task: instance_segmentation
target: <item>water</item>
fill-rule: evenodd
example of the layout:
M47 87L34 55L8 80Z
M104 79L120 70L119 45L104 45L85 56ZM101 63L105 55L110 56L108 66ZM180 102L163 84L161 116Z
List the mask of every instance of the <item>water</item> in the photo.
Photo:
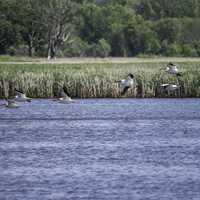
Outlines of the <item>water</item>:
M92 100L79 100L75 103L66 105L46 100L36 100L31 103L25 103L18 109L0 108L0 200L85 200L188 200L200 200L200 99L97 99Z

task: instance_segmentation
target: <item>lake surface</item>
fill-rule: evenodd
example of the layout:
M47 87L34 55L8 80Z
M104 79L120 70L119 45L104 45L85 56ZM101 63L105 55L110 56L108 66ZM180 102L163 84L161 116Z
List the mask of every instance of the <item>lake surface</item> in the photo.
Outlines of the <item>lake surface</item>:
M90 100L78 100L72 104L61 104L48 100L35 100L30 103L20 103L21 107L17 109L0 108L0 200L118 200L200 200L200 99L92 99Z

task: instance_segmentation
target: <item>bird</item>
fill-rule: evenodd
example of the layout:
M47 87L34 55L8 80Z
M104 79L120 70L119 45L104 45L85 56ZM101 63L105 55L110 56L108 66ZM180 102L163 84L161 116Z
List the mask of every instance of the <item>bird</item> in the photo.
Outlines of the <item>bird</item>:
M122 89L121 95L125 95L131 86L132 87L134 84L134 75L131 73L129 73L126 79L123 79L115 82L119 83Z
M16 99L6 99L8 98L4 99L7 101L6 107L9 108L18 108L19 106L19 104L18 106L15 100Z
M181 87L178 85L174 84L170 84L166 83L168 84L161 84L160 86L163 90L165 92L168 94L173 91L175 91L179 89Z
M170 74L178 76L182 76L182 75L177 68L177 66L170 62L166 68L166 70L165 71Z
M69 93L68 92L67 88L64 86L61 88L60 89L59 94L59 98L55 100L58 101L60 103L65 103L63 104L67 103L70 103L75 101L73 100L72 100Z
M32 99L26 96L26 94L22 91L15 89L15 95L16 93L15 99L16 101L21 102L31 102Z

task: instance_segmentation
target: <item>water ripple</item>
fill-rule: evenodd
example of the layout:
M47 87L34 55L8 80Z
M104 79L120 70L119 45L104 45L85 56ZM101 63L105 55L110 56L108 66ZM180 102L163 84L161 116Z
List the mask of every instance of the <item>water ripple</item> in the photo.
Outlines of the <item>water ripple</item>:
M177 200L200 199L200 142L200 99L194 99L96 99L94 100L80 100L74 104L65 105L45 100L35 100L29 104L21 104L20 109L9 109L2 107L0 112L0 199L19 200L104 200L141 200L145 199L152 200Z

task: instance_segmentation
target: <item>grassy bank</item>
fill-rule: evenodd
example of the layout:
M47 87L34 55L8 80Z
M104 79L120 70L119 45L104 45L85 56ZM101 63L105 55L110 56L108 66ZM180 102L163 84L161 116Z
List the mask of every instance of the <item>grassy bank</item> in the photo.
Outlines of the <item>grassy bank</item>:
M9 83L13 82L16 88L25 90L28 96L35 98L52 98L57 92L56 83L58 82L67 86L72 97L83 98L120 97L120 87L115 83L115 80L122 79L130 72L136 75L137 87L132 89L127 93L126 97L156 97L161 95L157 91L158 86L163 83L172 83L181 85L181 97L200 97L200 60L177 60L177 62L173 61L179 66L179 70L183 72L183 76L178 79L165 73L159 69L164 68L169 60L160 59L160 62L155 59L144 60L140 59L137 61L124 60L115 61L115 62L107 60L104 62L70 62L38 63L0 63L0 98L3 98L9 94Z

